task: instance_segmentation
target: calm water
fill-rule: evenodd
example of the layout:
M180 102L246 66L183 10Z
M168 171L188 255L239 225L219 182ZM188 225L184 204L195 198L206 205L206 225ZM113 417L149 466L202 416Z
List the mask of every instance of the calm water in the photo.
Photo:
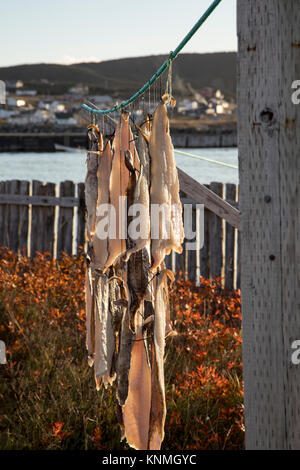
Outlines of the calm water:
M46 182L53 182L58 183L65 180L71 180L75 182L83 182L85 178L86 168L86 154L74 153L57 152L55 153L0 153L0 180L15 179L21 179L30 181L34 179ZM238 183L238 170L224 167L185 156L175 154L178 167L183 170L201 183L209 183L213 181L217 181L225 183ZM237 148L202 148L200 149L178 149L197 155L235 165L238 165L238 152Z

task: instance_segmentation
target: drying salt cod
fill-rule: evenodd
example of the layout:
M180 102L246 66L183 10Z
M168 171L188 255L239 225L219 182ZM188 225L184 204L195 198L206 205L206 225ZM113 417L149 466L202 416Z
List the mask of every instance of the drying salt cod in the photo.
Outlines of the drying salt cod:
M88 154L87 163L87 173L85 181L85 198L87 210L87 231L89 240L92 241L93 236L95 231L96 211L96 207L98 195L98 181L97 177L98 163L98 154L102 152L103 146L103 140L102 135L99 130L97 126L90 126L88 135L91 142L91 150Z
M97 205L96 228L95 235L93 239L93 245L95 261L95 265L100 269L103 270L107 263L109 253L108 250L108 238L101 236L100 229L105 229L101 224L101 218L104 214L99 213L101 206L103 207L110 202L109 186L109 182L112 164L112 154L110 141L108 141L101 156L100 154L97 173L98 191Z
M184 237L184 232L182 220L182 208L179 193L179 183L177 170L174 155L174 150L169 130L169 122L165 103L168 101L168 95L164 95L161 102L157 107L154 114L149 146L151 159L151 204L160 204L164 209L164 217L159 217L158 232L155 239L153 235L151 250L153 260L152 269L157 268L166 256L173 250L178 253L182 253L182 244Z
M129 171L125 162L125 152L129 152L132 156L133 165L136 170L140 171L140 165L129 123L129 113L123 113L118 122L113 143L112 153L113 151L112 166L109 183L110 201L115 210L116 231L115 238L109 236L108 245L109 256L106 265L108 267L114 264L118 257L125 253L126 249L126 217L124 217L126 209L126 204L123 204L120 198L125 198L129 181Z
M149 118L138 130L136 148L130 127L128 114L122 114L118 122L112 146L109 141L99 155L98 164L88 168L86 193L90 196L88 212L90 232L89 255L87 259L86 286L87 342L89 365L93 364L97 390L102 383L106 386L117 380L117 397L122 417L121 425L122 433L130 446L138 450L159 450L164 436L164 428L166 412L164 376L164 359L165 337L170 332L169 321L168 276L173 280L173 274L165 269L164 256L174 249L180 252L183 235L181 207L179 196L179 186L165 105L163 101L155 111L152 132ZM97 234L97 228L101 220L99 213L93 218L92 214L103 204L108 203L115 207L117 224L115 238L101 239ZM150 240L150 203L167 205L171 228L169 236L166 240L161 235L166 228L167 220L160 222L159 240ZM144 207L143 230L137 239L130 235L127 239L121 237L137 214L127 211L133 203ZM92 177L97 176L97 197L95 205L95 185L90 173L93 167ZM119 202L119 196L128 198L124 209ZM120 221L120 214L125 208L128 217ZM177 212L172 206L177 204Z

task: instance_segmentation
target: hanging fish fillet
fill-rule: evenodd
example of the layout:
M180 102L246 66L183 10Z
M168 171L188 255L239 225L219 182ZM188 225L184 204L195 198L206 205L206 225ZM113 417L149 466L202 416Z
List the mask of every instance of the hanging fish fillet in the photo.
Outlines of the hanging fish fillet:
M159 450L164 437L164 426L166 414L165 392L164 373L164 355L165 345L166 323L166 299L168 295L167 275L173 279L173 274L168 270L164 270L157 276L157 283L155 301L154 330L154 347L152 351L152 380L151 403L149 438L149 450Z
M142 309L137 312L135 325L137 333L134 339L131 357L129 376L128 378L129 382L128 395L125 404L122 408L124 427L124 436L131 447L138 450L146 450L148 446L149 423L151 400L151 372L147 358L142 329L143 325Z
M112 320L109 310L109 285L107 276L102 274L96 274L95 283L95 352L94 370L97 390L99 390L102 380L105 386L113 382L115 377L111 375L112 362L115 346L115 338Z
M149 194L149 190L147 182L142 165L140 167L140 174L137 181L134 193L134 200L133 202L136 208L140 211L139 215L130 213L130 215L134 215L138 219L135 223L135 227L139 224L139 230L138 237L132 240L132 244L133 246L126 251L125 261L127 261L132 253L142 249L148 244L150 243L150 225Z
M87 165L87 172L85 182L85 198L88 216L87 219L87 232L89 241L92 241L94 234L95 230L96 212L96 207L98 195L98 183L97 179L98 161L98 152L102 153L103 144L103 140L102 135L97 127L98 126L90 126L89 130L88 135L90 142L90 152L88 152Z
M112 161L112 154L110 141L108 141L101 156L99 157L99 161L97 173L98 188L97 209L99 211L100 207L105 204L109 204L110 200L109 193L109 180L111 171ZM99 269L103 270L106 265L108 257L108 237L104 238L100 236L99 230L101 218L99 212L98 212L95 223L96 226L95 235L93 239L93 247L94 251L95 263ZM107 215L105 214L107 219L108 219Z
M168 95L164 95L161 102L157 107L154 114L149 146L151 158L151 204L155 204L164 205L165 211L165 217L160 218L158 238L152 240L151 250L153 260L152 269L157 268L166 255L170 253L172 249L178 253L182 253L182 244L184 237L184 232L182 220L182 208L179 193L179 183L177 170L174 155L174 150L169 130L169 124L165 102L168 100Z
M130 292L130 322L132 330L136 332L135 325L135 315L146 295L149 288L150 270L150 259L148 251L145 246L150 244L150 219L149 196L149 189L147 181L143 173L143 168L140 164L140 173L138 177L133 165L130 160L131 155L128 151L125 155L126 164L130 172L129 181L127 191L127 205L129 209L128 214L128 226L130 227L133 222L133 216L137 215L130 212L130 208L135 204L139 204L138 210L142 210L139 219L140 230L139 231L140 238L136 239L131 238L132 234L129 229L127 241L127 249L124 261L128 261L127 268L128 285ZM143 236L141 230L145 230ZM143 155L144 160L147 158Z
M106 265L106 267L113 265L118 257L125 253L126 249L126 217L124 217L122 202L120 201L120 197L125 197L129 180L129 171L125 163L125 152L129 152L132 156L134 166L139 172L140 168L139 158L135 146L129 123L129 113L123 113L118 121L113 144L113 155L109 186L110 190L110 202L115 209L116 219L116 238L109 237L108 247L109 251L109 256Z
M85 285L85 295L86 317L86 345L88 353L88 363L91 367L94 361L95 343L95 332L94 309L93 282L91 266L90 265L90 260L87 256L86 268Z
M138 137L136 141L136 147L140 160L140 162L143 167L143 172L149 186L150 188L150 167L151 161L150 163L149 145L151 129L151 123L148 115L146 122L140 127L136 125L139 132Z
M117 278L120 285L120 298L124 303L125 307L122 319L120 335L119 352L117 360L117 396L119 405L123 406L124 405L128 395L128 377L130 368L131 354L133 344L134 334L130 327L130 295L127 282L120 278Z

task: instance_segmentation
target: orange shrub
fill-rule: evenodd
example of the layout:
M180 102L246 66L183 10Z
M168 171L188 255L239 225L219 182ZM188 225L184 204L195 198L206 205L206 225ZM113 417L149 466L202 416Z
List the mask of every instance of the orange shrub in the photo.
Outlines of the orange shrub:
M120 443L120 431L117 419L115 389L95 391L93 372L87 365L85 342L84 266L84 256L62 256L60 261L51 260L48 253L39 254L33 261L0 247L0 339L5 341L7 348L7 364L0 366L0 449L127 449L126 443ZM202 279L201 286L197 287L191 282L177 281L170 295L174 334L167 339L165 368L167 405L166 435L163 444L164 449L242 449L244 440L242 372L241 357L241 320L239 292L225 294L218 279L212 282Z

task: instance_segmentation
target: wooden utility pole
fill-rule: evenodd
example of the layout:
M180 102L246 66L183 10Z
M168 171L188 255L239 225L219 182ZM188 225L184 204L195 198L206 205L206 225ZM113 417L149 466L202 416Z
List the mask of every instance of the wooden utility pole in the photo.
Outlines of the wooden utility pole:
M241 275L243 330L243 354L245 393L246 447L250 449L300 449L300 364L295 363L300 356L293 347L300 338L300 106L292 103L292 83L300 78L300 0L238 0L238 36L239 42L238 65L238 120L240 177L241 241Z

